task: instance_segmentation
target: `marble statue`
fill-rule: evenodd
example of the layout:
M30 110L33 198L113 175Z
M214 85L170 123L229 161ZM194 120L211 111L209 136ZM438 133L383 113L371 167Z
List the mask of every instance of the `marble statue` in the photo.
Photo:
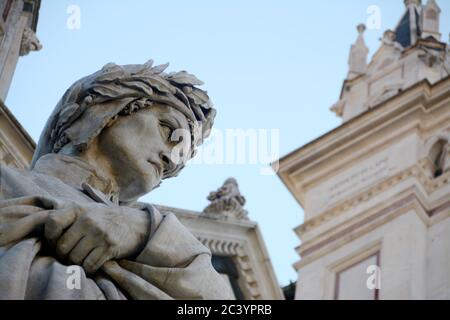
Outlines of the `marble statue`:
M19 55L22 56L28 55L31 51L38 51L42 49L42 45L37 37L35 33L31 28L27 27L24 30L20 46Z
M76 82L66 92L51 115L41 135L29 171L2 166L0 191L0 299L227 299L232 296L229 287L212 266L210 250L203 245L170 213L162 215L154 206L137 201L141 196L158 187L163 179L176 176L189 158L194 157L195 149L209 133L215 116L215 111L206 92L198 88L203 83L187 72L165 73L166 65L154 66L151 61L141 65L124 65L108 64L99 71Z
M210 193L207 198L211 202L203 211L202 215L219 220L237 219L238 220L248 220L248 212L243 207L246 202L245 198L240 192L236 179L232 178L228 178L218 190Z

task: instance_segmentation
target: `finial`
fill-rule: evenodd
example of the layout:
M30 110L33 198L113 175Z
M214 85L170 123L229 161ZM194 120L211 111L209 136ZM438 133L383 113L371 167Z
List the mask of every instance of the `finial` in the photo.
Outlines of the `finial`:
M400 50L400 52L403 48L402 45L398 42L396 42L396 32L392 30L389 29L384 32L383 37L381 40L383 44L384 45L395 48L396 50Z
M348 79L352 79L360 75L365 74L366 70L367 62L367 58L369 50L365 43L363 34L366 29L366 25L362 24L357 25L358 35L356 42L351 47L349 59L349 70Z
M230 219L244 220L248 220L247 211L243 207L246 201L244 197L240 193L237 181L233 178L228 178L220 188L216 192L211 192L207 198L211 202L203 211L202 215L215 219L224 220Z
M365 31L367 29L365 25L366 24L361 23L357 25L357 30L360 35L362 35Z
M393 45L395 41L396 35L396 33L392 30L389 29L385 31L383 35L382 42L387 45Z
M404 0L404 3L406 7L409 7L411 5L421 6L422 2L421 4L421 0Z
M437 4L435 0L428 0L427 3L423 9L422 18L422 38L434 37L436 40L441 41L440 24L440 18L441 10Z
M396 36L396 33L392 30L389 29L384 32L383 37L385 40L394 41Z

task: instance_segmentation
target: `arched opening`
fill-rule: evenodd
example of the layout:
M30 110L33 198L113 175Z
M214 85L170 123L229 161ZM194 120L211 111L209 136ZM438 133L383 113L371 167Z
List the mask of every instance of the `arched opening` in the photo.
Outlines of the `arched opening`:
M433 145L430 151L429 155L431 160L435 166L434 177L436 178L442 175L443 173L443 165L445 154L444 155L445 147L448 142L444 139L440 139Z

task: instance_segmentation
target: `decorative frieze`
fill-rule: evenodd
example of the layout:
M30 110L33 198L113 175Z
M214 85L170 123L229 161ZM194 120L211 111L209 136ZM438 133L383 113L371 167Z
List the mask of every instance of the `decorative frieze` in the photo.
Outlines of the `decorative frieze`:
M430 161L427 157L420 160L419 163L379 182L372 187L368 189L342 201L318 216L307 221L296 229L297 234L299 234L307 232L313 228L315 228L342 213L347 211L368 200L378 194L411 177L416 178L424 188L428 194L430 194L441 187L447 185L450 180L450 172L447 172L435 179L430 172L430 168L434 168L430 165Z

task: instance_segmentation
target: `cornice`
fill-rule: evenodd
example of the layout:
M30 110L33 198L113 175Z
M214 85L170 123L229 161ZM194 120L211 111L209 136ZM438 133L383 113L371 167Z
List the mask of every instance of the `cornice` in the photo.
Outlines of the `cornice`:
M269 299L283 299L283 297L268 257L263 239L260 236L258 225L252 221L228 219L230 220L217 220L203 215L199 212L165 206L155 205L162 212L171 212L177 215L181 219L197 221L200 223L212 223L216 226L223 229L223 232L196 227L196 224L189 224L191 232L195 235L197 239L210 249L211 253L215 255L231 257L235 262L240 274L239 281L248 298L252 300ZM255 251L255 244L257 248Z
M154 205L162 211L169 211L190 220L194 219L201 219L205 221L210 221L216 224L221 225L234 226L238 227L243 228L253 229L257 227L257 223L253 221L249 220L229 219L222 219L209 216L201 214L202 212L184 209L178 208L162 205Z
M427 215L427 211L424 207L421 199L414 190L410 190L401 197L381 208L377 208L368 212L357 219L355 217L356 222L351 224L345 223L340 226L335 228L337 230L331 233L333 234L325 233L316 237L317 239L308 241L297 248L297 252L301 255L302 259L293 265L296 270L349 243L363 236L402 215L412 210L417 213L420 219L426 224L425 219ZM450 205L444 208L447 209Z
M442 199L432 204L429 200L430 194L445 185L450 184L450 171L435 179L429 177L423 170L429 166L429 159L423 159L420 166L414 166L394 177L387 179L371 189L372 191L379 187L379 192L383 191L379 186L384 186L390 188L409 177L414 177L419 181L425 192L425 194L419 190L417 186L412 186L393 197L393 201L389 203L378 203L367 210L347 221L328 229L297 247L296 250L302 259L294 265L296 269L351 241L386 223L401 214L406 212L411 209L415 209L423 223L428 227L433 225L445 218L445 213L450 214L450 200ZM299 235L321 225L332 218L332 214L342 213L344 211L330 211L321 216L311 220L295 229L296 233ZM355 205L368 199L369 190L364 197L357 197Z
M294 229L298 237L314 228L316 228L329 221L339 215L352 209L373 197L391 188L405 180L412 177L417 179L417 180L426 191L428 196L435 191L445 185L449 184L450 180L450 171L437 178L433 178L431 174L432 170L430 161L428 158L424 158L419 161L419 164L414 165L394 175L380 181L369 188L356 194L353 196L338 203L317 216L307 221L298 227Z
M0 99L0 115L4 117L8 125L17 133L20 138L24 143L24 144L30 151L30 152L32 156L36 147L36 143L34 141L28 133L19 122L11 112L6 106Z

